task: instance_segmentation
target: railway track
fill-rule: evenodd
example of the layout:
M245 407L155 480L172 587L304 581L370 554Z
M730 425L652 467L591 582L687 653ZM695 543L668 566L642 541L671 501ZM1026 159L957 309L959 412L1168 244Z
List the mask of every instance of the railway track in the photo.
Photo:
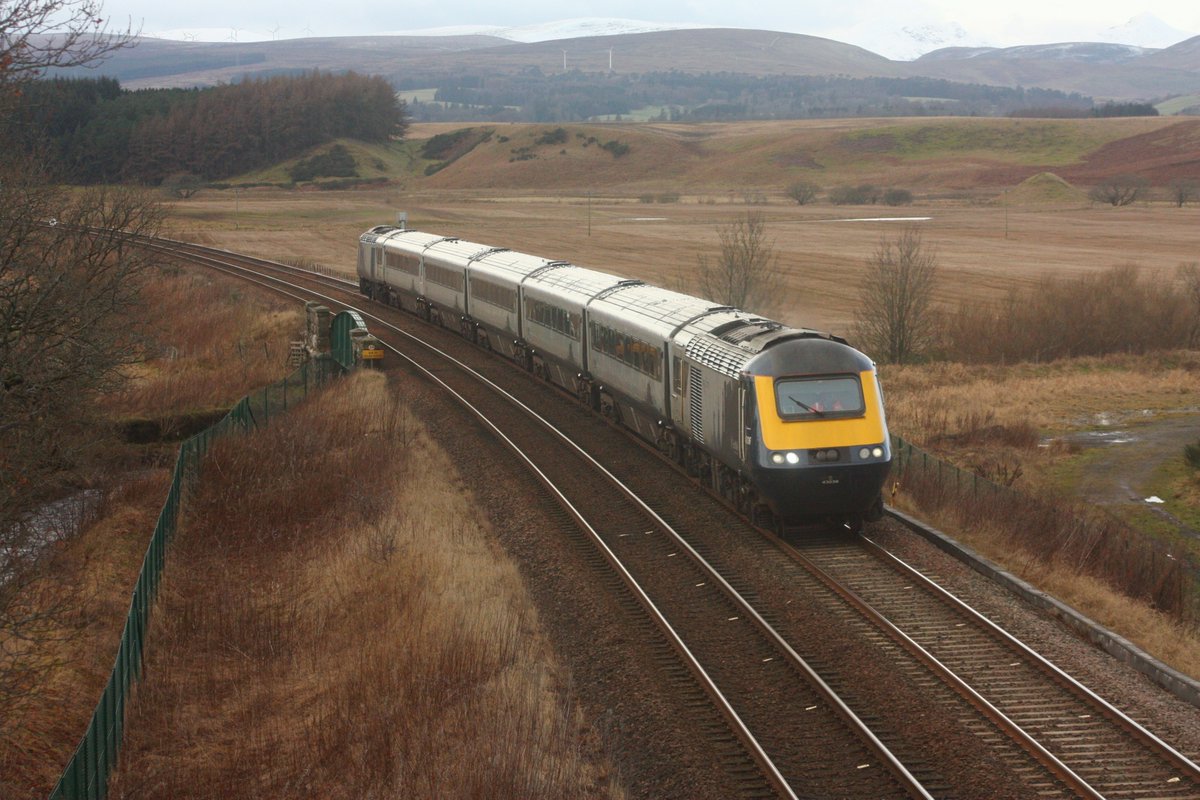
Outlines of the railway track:
M484 356L454 334L437 335L438 345L505 386L503 392L564 428L560 435L529 413L501 413L488 425L526 458L549 492L559 493L568 512L657 626L725 722L705 728L728 754L728 730L740 731L737 748L752 766L729 754L737 788L745 796L992 796L962 783L971 766L953 769L905 726L904 711L888 713L828 642L814 642L808 621L816 613L836 622L850 649L873 652L874 666L922 696L921 704L940 715L929 727L958 731L961 740L1002 763L1016 782L1045 797L1200 797L1200 773L1189 759L1146 733L1129 733L1123 716L999 632L982 632L976 616L932 588L914 589L926 579L905 571L868 543L856 544L842 537L806 540L793 549L755 534L744 522L718 513L716 501L697 502L698 491L680 475L662 479L663 465L652 452L633 457L630 440L613 436L609 425L499 360ZM496 391L420 345L400 345L432 378L459 391L466 408L496 407ZM179 254L192 259L219 259L230 269L291 271L279 265L188 245ZM366 304L347 283L305 273L295 278L341 299L332 302ZM611 475L639 488L643 503L605 476L602 493L596 466L566 442L574 440L612 468ZM437 334L410 317L393 312L384 316L427 334ZM382 334L378 321L371 330L386 341L401 334Z

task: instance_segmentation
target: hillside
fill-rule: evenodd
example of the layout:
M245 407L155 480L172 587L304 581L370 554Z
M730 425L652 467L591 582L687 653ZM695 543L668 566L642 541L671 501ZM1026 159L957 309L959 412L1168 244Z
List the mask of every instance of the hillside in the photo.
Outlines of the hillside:
M1161 187L1174 177L1200 178L1200 121L1148 118L1089 120L1014 120L937 118L735 123L700 125L658 124L628 125L519 125L475 126L467 148L434 158L419 158L423 140L464 127L415 125L412 146L398 150L389 174L411 188L532 190L550 193L577 193L604 190L640 195L648 192L731 193L758 190L781 193L792 182L803 180L828 188L864 183L904 187L928 195L1010 188L1039 173L1050 172L1073 184L1089 185L1109 174L1139 174Z
M911 62L890 60L862 48L819 37L769 31L712 28L659 31L522 43L485 35L316 38L257 42L184 42L144 38L135 49L120 52L91 74L112 75L129 88L200 86L305 69L350 70L386 76L398 86L412 87L454 85L456 80L502 75L559 75L572 72L602 77L611 74L628 76L654 72L764 76L840 76L854 78L928 77L1009 87L1037 87L1118 100L1147 99L1200 92L1200 36L1159 51L1093 42L997 49L952 47Z

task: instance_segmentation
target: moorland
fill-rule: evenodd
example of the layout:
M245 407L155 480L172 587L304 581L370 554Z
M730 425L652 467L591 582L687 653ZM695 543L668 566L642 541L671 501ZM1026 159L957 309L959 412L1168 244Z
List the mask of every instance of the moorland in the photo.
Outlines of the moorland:
M404 212L411 227L558 258L695 292L699 258L718 249L720 230L748 213L759 214L786 280L766 312L783 321L852 336L864 278L881 243L915 228L939 267L933 305L949 315L964 302L996 301L1040 289L1045 279L1072 280L1130 266L1146 284L1177 286L1180 267L1200 259L1200 197L1174 203L1169 189L1176 178L1200 179L1200 122L1170 118L1047 120L925 118L675 125L414 125L405 140L381 146L341 141L356 161L357 177L293 182L289 162L171 199L166 235L352 276L357 235ZM147 775L164 782L183 763L202 780L280 788L292 774L266 774L259 760L284 751L286 765L370 764L404 710L368 729L353 710L380 702L361 675L376 676L389 691L424 669L404 666L380 636L357 670L345 669L339 653L364 646L359 638L312 643L311 629L353 631L341 622L364 614L385 628L389 604L414 601L392 545L410 555L423 544L373 522L328 535L295 521L314 497L337 506L339 481L317 488L302 474L266 476L260 467L270 447L257 440L222 464L174 576L165 618L192 622L163 626L154 659L163 682L146 689L147 697L178 698L191 691L230 713L216 724L193 703L144 705L129 755L119 796L143 792ZM1200 524L1200 478L1182 462L1183 444L1200 438L1200 354L1192 347L1011 363L925 362L880 366L892 430L968 470L1001 469L1029 496L1081 496L1171 547L1194 548ZM62 575L47 590L78 589L87 605L46 657L59 665L28 715L26 734L3 741L0 762L28 796L41 796L79 734L105 674L142 548L164 490L170 441L118 453L115 471L138 476L107 494L104 519L55 556ZM158 340L124 392L105 399L112 417L175 415L221 406L283 373L284 342L300 328L297 310L211 276L168 270L145 297ZM1007 534L904 497L893 497L1193 676L1200 675L1200 641L1194 627L1063 567L1029 559ZM277 430L281 450L324 458L357 458L364 426L410 442L425 439L419 422L392 407L380 417L353 414L357 401L378 412L386 393L377 381L355 384L310 416L311 442ZM606 786L606 766L576 749L581 720L562 691L545 700L567 710L524 704L519 719L545 720L537 735L566 745L533 771L563 780L546 792L582 791L572 780ZM495 545L472 538L486 523L461 519L462 498L431 496L447 526L445 540L502 561ZM536 652L549 666L522 668L534 683L487 679L483 700L500 687L528 700L560 680L552 657ZM326 733L289 741L287 732L306 723L265 711L290 707L292 696L309 697L331 725ZM241 506L292 536L275 537L262 553L246 550L262 530L225 512L239 485L255 489ZM1108 178L1139 176L1141 196L1122 207L1089 199L1089 192ZM423 592L456 597L461 575L438 564ZM230 604L220 582L227 577L262 581L250 599ZM858 206L830 202L834 189L874 186L876 202ZM179 730L192 731L188 753L165 756L154 749ZM497 629L539 637L530 613L519 624L497 616ZM813 201L799 205L786 192L801 180L818 187ZM340 767L315 775L315 787L343 787ZM270 692L242 688L257 670L277 684ZM480 682L475 663L464 659L464 697ZM467 611L414 611L444 618L457 630ZM901 205L878 202L887 188L910 193ZM443 456L422 452L412 471L422 471ZM359 579L376 594L372 599L345 590ZM463 645L486 662L489 651L471 640ZM221 653L222 675L207 672L215 651ZM509 735L498 721L487 738L493 743ZM212 558L214 547L235 557L232 564ZM502 566L499 584L520 583ZM336 568L314 571L313 556Z

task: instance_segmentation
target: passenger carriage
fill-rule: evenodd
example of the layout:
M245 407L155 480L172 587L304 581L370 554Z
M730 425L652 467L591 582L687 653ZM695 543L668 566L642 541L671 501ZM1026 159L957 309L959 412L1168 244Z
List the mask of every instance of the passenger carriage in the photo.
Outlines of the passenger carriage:
M597 390L593 377L585 320L588 304L597 295L622 285L623 279L610 274L559 262L529 275L520 287L523 306L522 331L527 350L527 367L537 375L565 388L590 405L595 405Z
M492 249L479 252L470 259L467 269L467 291L466 314L463 320L463 334L485 348L519 361L524 359L525 349L522 332L522 319L520 297L521 283L530 275L560 263L523 253L502 249Z

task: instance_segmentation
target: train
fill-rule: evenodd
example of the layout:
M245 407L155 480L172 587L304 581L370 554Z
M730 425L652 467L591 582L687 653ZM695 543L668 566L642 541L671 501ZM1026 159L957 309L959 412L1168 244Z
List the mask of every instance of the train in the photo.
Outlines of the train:
M572 263L409 228L402 224L374 226L359 236L357 268L360 290L368 298L416 314L436 325L454 329L480 347L509 359L641 437L753 522L782 530L830 524L856 531L883 515L882 491L893 460L881 389L874 361L834 334L785 325L743 310Z

